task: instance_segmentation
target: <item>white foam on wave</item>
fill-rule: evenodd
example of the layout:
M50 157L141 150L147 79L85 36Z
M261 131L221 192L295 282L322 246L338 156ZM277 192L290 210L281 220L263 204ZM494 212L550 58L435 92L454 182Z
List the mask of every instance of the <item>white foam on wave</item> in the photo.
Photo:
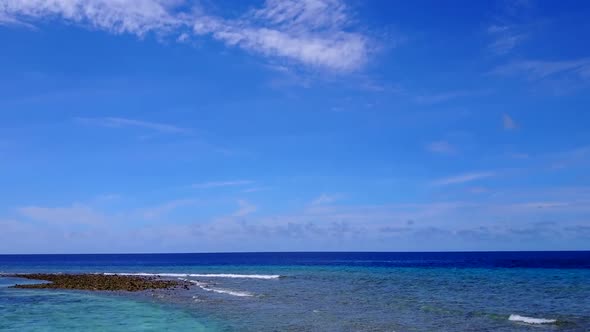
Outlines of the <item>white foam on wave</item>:
M189 274L190 277L196 277L217 278L237 278L258 279L277 279L281 277L280 275L270 275L250 274Z
M183 281L192 283L196 285L203 290L222 294L226 294L234 296L243 297L250 297L254 296L252 293L240 291L230 290L226 289L209 287L210 286L206 283L194 280L192 280L184 278L178 278L178 279Z
M188 276L187 274L175 273L103 273L103 275L110 275L131 276L147 276L147 277L151 276L172 277L184 277Z
M205 290L223 294L226 294L241 297L251 297L254 295L253 294L246 292L230 290L215 288L204 288Z
M555 319L537 318L522 316L514 314L511 314L508 319L511 321L522 322L529 324L550 324L555 323L558 321Z
M190 277L213 278L233 278L256 279L277 279L281 277L280 275L272 275L250 274L199 274L177 273L102 273L105 275L113 275L136 276L150 276L173 277L178 278L185 277L183 278Z

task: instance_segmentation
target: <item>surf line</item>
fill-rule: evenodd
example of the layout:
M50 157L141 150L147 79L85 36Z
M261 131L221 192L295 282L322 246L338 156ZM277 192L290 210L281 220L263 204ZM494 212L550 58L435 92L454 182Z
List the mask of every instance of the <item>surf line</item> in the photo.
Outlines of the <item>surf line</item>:
M206 291L218 293L222 294L226 294L234 296L243 297L250 297L254 296L254 294L247 292L230 290L226 289L209 287L210 286L206 283L194 280L192 280L184 278L178 278L179 280L192 283L193 284Z

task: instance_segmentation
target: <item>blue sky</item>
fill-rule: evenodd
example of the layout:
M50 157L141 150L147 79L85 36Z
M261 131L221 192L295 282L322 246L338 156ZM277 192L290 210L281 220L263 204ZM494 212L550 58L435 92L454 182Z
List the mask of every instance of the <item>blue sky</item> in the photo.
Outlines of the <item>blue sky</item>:
M378 1L304 0L300 1L76 0L0 0L0 198L0 253L169 252L331 250L423 251L430 250L543 250L590 249L590 45L590 3L575 1Z

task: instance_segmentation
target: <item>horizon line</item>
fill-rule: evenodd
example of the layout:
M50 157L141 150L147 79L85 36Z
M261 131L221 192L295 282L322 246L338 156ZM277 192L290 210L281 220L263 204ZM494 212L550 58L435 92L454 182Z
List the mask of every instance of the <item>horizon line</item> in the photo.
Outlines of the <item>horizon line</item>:
M221 251L201 252L131 252L109 253L55 253L0 253L0 256L15 256L19 255L23 256L28 255L32 256L35 255L115 255L178 255L205 254L278 254L301 253L497 253L501 252L506 253L510 253L559 252L590 252L590 249L585 249L581 250L475 250L423 251L231 251L225 252Z

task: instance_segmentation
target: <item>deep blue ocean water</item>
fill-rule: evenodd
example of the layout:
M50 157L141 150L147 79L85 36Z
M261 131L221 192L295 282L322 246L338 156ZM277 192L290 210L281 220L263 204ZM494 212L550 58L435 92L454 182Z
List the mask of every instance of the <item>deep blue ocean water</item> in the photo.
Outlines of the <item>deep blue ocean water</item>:
M93 331L149 330L204 331L590 331L590 252L476 252L470 253L246 253L216 254L130 254L98 255L0 255L0 273L52 272L57 273L136 273L157 274L174 279L180 278L191 281L194 285L189 291L183 290L132 294L73 291L13 289L8 286L25 281L0 276L0 331L7 331Z

